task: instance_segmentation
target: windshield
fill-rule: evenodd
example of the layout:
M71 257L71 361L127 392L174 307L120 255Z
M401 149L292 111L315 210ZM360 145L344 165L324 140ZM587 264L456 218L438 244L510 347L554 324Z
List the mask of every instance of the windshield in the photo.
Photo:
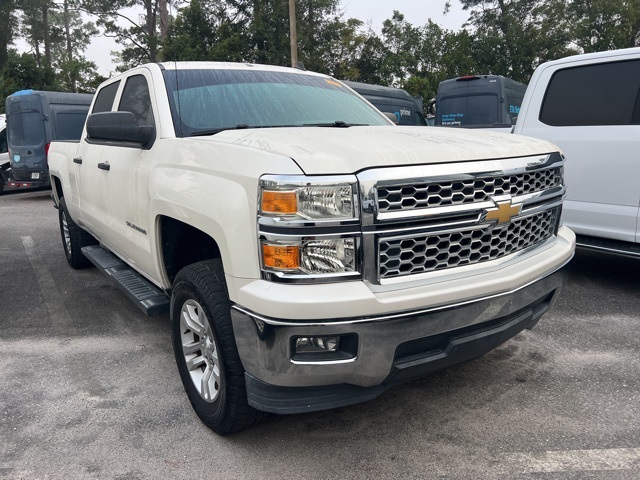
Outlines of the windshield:
M241 128L318 125L342 127L352 125L389 125L385 118L372 107L337 81L324 77L285 72L201 69L193 70L163 71L177 136L188 136L210 133L226 129Z
M494 94L487 95L470 95L442 98L437 105L437 110L438 124L448 126L488 125L492 125L498 123L498 109L499 105L498 96Z

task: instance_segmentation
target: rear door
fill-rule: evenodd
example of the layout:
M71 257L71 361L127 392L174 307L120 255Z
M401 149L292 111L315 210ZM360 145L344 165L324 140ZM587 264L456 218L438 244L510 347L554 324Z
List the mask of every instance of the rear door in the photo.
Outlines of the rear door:
M8 129L10 160L14 178L22 181L39 180L47 169L46 160L46 137L40 96L35 94L20 97L19 101L15 101L10 104L11 110L9 114Z
M72 200L81 213L80 218L80 223L86 226L98 239L102 240L108 232L107 222L108 218L108 206L111 200L107 186L107 176L102 168L104 151L108 147L103 144L89 142L85 135L80 141L77 152L77 156L73 159L73 165L74 179L71 184L75 191ZM119 87L120 81L118 80L101 88L97 93L91 112L96 113L112 110ZM70 134L74 133L60 131L57 135Z

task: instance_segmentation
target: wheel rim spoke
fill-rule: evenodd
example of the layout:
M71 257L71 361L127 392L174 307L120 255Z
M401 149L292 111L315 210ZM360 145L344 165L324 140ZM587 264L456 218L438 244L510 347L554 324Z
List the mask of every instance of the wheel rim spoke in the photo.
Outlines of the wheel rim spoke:
M206 361L204 357L200 355L201 356L195 356L189 359L185 358L188 370L191 371L198 369L204 364L206 363Z
M63 234L65 243L65 247L69 253L71 250L71 241L68 224L67 218L65 213L63 211L62 216Z
M199 342L189 342L191 343L187 343L183 344L182 349L183 347L183 352L185 355L198 353L201 349L201 346Z
M214 402L218 398L221 384L221 361L214 334L206 314L200 304L193 299L189 299L183 304L180 315L180 330L182 351L186 366L194 386L201 398L210 403Z
M212 375L213 369L207 367L202 378L201 384L201 388L202 396L207 400L212 400L213 395L212 395L210 382ZM215 389L213 393L215 394Z

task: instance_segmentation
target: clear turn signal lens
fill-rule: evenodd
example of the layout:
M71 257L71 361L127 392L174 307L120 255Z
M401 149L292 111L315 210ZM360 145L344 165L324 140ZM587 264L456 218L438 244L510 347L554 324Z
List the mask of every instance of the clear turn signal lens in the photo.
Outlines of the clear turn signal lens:
M353 193L351 185L340 185L336 186L319 186L305 187L298 190L298 210L301 215L310 219L322 219L326 218L337 219L346 219L354 217Z

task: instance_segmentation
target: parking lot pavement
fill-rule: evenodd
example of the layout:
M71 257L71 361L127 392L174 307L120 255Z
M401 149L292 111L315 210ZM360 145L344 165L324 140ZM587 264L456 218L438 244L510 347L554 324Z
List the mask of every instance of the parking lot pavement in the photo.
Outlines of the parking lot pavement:
M179 479L183 478L238 479L419 479L442 478L640 479L640 342L638 333L640 305L640 261L580 252L569 266L569 280L558 302L533 331L525 331L487 356L413 383L398 387L367 403L320 413L277 417L238 435L222 438L204 427L191 409L174 364L167 317L147 318L95 268L76 272L67 265L62 249L57 218L47 191L0 195L0 479Z

